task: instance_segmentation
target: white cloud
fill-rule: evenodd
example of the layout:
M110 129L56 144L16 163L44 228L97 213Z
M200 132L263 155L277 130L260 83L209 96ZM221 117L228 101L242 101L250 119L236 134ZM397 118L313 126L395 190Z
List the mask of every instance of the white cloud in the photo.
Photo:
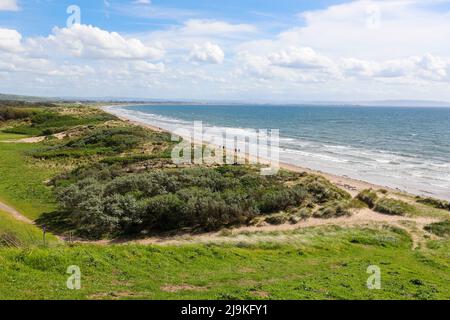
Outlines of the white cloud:
M180 32L185 34L196 35L210 35L218 37L230 35L235 35L245 33L253 33L257 31L256 27L252 25L246 24L231 24L223 21L213 20L204 20L192 19L187 21L181 29Z
M219 64L223 63L225 56L224 52L219 45L207 42L202 45L194 45L194 47L191 51L189 57L190 61L198 62L215 64Z
M60 50L73 56L78 58L97 59L145 59L156 60L163 57L164 51L159 46L148 46L143 44L140 40L133 38L126 38L115 32L109 32L90 25L82 25L76 24L69 28L59 28L57 27L53 29L53 34L46 38L41 40L46 45L52 45L56 47Z
M23 48L22 47L21 39L22 41L22 35L18 32L16 30L0 28L0 51L16 52L20 52Z
M19 7L17 3L17 0L0 0L0 11L18 11L19 9Z
M284 67L296 68L301 69L318 69L330 67L333 65L332 61L326 57L318 54L312 49L308 47L302 48L290 47L289 49L273 53L269 55L269 59L272 64Z
M450 70L450 60L434 56L430 54L426 54L422 56L415 56L403 59L388 60L379 62L375 61L354 59L355 58L343 59L342 64L343 71L350 76L373 78L373 79L388 78L392 79L397 78L401 80L408 79L439 81L448 81L447 75Z
M306 26L292 28L281 33L278 40L286 45L307 45L328 55L337 56L349 56L367 59L391 59L414 55L421 55L428 51L438 55L447 55L450 50L450 42L447 37L450 33L449 12L429 9L428 6L436 3L436 1L402 0L379 1L361 0L328 7L323 10L310 11L299 14Z

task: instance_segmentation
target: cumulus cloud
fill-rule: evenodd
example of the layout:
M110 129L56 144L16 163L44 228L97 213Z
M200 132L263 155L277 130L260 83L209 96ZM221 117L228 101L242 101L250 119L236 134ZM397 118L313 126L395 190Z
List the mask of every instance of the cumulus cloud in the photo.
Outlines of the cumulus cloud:
M201 45L194 45L194 47L191 51L189 56L189 60L195 62L208 63L215 64L219 64L223 63L225 56L224 52L219 45L208 42Z
M17 0L0 0L0 11L18 11L19 9L19 7L17 3Z
M341 65L344 72L349 76L365 77L377 79L378 78L402 78L427 80L436 81L446 81L448 73L450 70L450 60L434 56L428 53L422 56L414 56L407 58L382 61L375 61L355 59L353 58L347 59L343 59Z
M332 61L326 57L318 54L312 49L308 47L302 48L291 47L286 50L284 50L270 54L269 59L272 64L284 67L296 68L301 69L316 69L325 68L329 67L333 65Z
M164 52L159 46L150 46L146 45L140 40L133 38L126 38L115 32L109 32L90 25L84 25L76 24L69 28L59 28L57 27L53 29L53 34L42 40L46 46L51 45L56 47L60 50L78 58L97 59L146 59L155 60L163 58Z
M438 1L404 0L392 0L388 1L378 0L360 0L331 6L325 9L303 12L299 16L304 22L304 26L292 28L284 31L279 35L278 40L286 45L307 45L315 49L319 49L328 55L339 56L352 56L357 58L374 59L389 59L407 56L425 54L424 50L437 55L446 55L450 50L450 43L447 36L450 32L449 14L444 11L436 10L430 7Z
M21 41L22 39L22 35L18 32L16 30L10 29L6 29L0 28L0 51L15 52L19 52L23 50Z

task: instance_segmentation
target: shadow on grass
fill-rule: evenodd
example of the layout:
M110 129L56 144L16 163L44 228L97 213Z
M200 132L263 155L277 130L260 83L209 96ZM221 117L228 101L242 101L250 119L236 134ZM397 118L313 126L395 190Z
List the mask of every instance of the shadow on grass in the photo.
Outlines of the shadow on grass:
M34 222L41 227L45 226L47 229L49 231L56 234L63 235L75 229L75 227L70 219L70 214L66 212L60 211L54 211L56 212L44 213Z

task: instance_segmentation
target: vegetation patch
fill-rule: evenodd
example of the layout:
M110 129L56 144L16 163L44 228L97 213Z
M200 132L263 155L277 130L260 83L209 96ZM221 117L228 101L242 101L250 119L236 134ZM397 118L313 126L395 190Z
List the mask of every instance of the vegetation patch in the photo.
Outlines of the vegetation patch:
M435 198L430 198L416 197L416 201L419 203L423 204L439 209L449 210L450 212L450 202L442 200L434 199Z
M449 238L450 236L450 221L446 220L446 221L439 222L430 224L424 227L425 230L438 236L443 237Z
M43 234L41 230L35 226L16 220L7 213L0 211L0 247L26 247L43 246ZM57 241L55 237L50 234L46 234L46 244L53 244Z
M377 194L376 191L375 191L371 189L367 189L369 190L364 190L359 193L356 198L366 204L369 208L373 208L378 200L379 199Z
M61 210L70 220L79 235L98 238L115 236L134 235L151 232L190 230L197 231L210 231L232 226L250 223L255 217L277 213L283 211L295 212L294 208L303 208L325 205L331 209L322 215L325 217L347 215L350 195L316 176L301 174L287 174L283 171L274 176L262 177L256 168L241 166L223 166L214 168L165 169L131 172L121 166L104 164L98 164L93 166L87 166L53 180ZM289 221L288 216L282 223Z
M44 109L40 109L37 111L32 113L25 117L26 123L24 124L3 130L4 133L22 134L36 136L47 136L65 131L72 127L82 125L95 124L115 119L115 117L105 113L95 113L85 117L62 114L52 110Z
M374 210L380 213L391 215L404 216L412 213L416 210L415 209L414 207L400 200L393 199L387 198L383 198L376 202L376 203L374 207Z

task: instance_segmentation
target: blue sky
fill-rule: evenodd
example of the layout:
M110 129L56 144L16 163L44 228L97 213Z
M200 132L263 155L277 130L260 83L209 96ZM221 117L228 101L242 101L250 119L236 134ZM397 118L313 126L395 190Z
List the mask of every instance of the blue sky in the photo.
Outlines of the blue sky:
M410 99L450 100L450 1L444 0L315 0L229 0L225 1L207 0L121 0L68 1L56 0L0 0L0 92L27 94L69 96L119 96L156 98L276 101ZM81 19L80 24L67 25L67 9L71 4L80 7Z
M242 22L258 24L262 26L275 26L279 25L278 29L294 24L300 23L297 13L307 10L311 10L325 8L333 4L346 3L342 0L320 0L316 1L294 0L229 0L225 1L205 0L153 0L149 6L144 6L125 0L86 0L82 1L64 0L35 0L27 1L17 1L22 10L14 12L1 12L0 15L3 26L19 30L25 36L47 35L54 26L64 26L67 18L66 10L69 5L78 5L82 10L82 23L95 25L101 28L122 32L138 32L144 30L155 30L170 25L180 23L188 18L218 19L233 22ZM142 14L135 14L138 10Z

